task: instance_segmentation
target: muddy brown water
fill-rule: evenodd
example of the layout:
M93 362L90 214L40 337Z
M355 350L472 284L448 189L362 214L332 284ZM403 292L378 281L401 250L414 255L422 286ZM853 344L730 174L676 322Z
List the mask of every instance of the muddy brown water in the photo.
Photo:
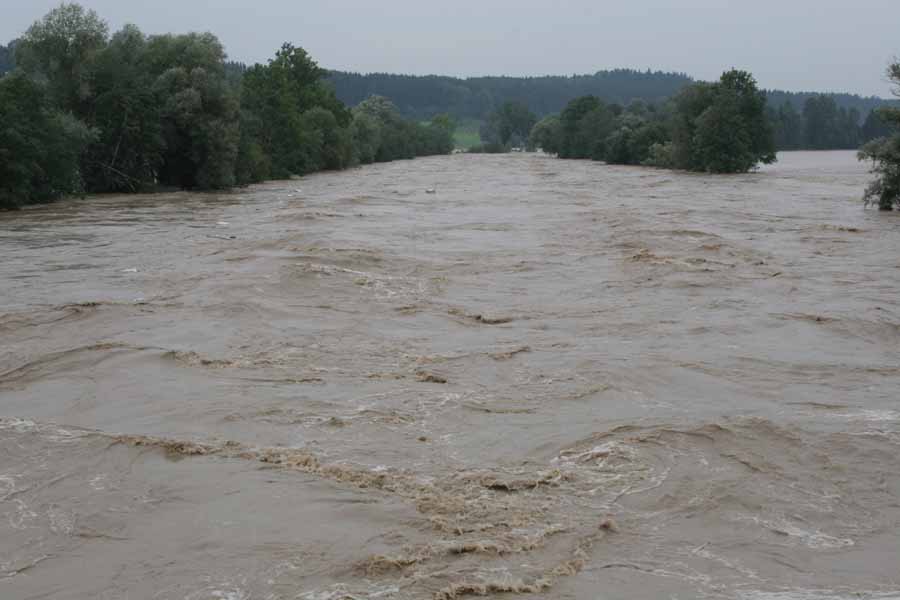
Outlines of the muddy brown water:
M789 153L773 166L746 176L703 176L524 155L438 157L272 183L222 195L180 194L93 198L0 215L0 599L314 600L492 597L607 599L690 598L785 600L900 598L900 215L864 210L858 198L869 176L851 153Z

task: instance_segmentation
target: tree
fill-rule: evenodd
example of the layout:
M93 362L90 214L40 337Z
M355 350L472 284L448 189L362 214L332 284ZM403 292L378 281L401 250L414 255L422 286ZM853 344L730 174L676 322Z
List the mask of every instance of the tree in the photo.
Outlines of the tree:
M802 115L797 112L792 102L788 100L777 109L769 107L770 121L773 123L776 147L781 150L796 150L804 147L804 121Z
M91 146L84 161L85 177L89 188L94 191L109 192L137 191L152 187L156 181L166 148L161 122L162 101L154 92L155 77L148 67L148 40L135 25L126 25L123 29L113 35L107 47L100 52L96 59L94 82L95 96L92 109L93 123L99 131L99 137Z
M0 79L0 148L0 208L16 208L26 204L52 200L65 195L83 192L83 184L79 167L79 156L95 134L74 117L55 110L44 88L23 74L13 73Z
M453 132L456 126L449 116L437 116L428 126L403 119L397 107L389 100L382 96L371 96L359 104L353 111L355 120L359 122L356 135L360 134L359 126L371 132L368 137L373 140L377 138L378 143L374 158L375 162L381 162L399 159L408 159L427 155L449 153L453 148Z
M859 111L854 107L848 108L842 107L839 109L840 121L840 149L855 149L859 148L862 139L861 126L860 128L861 117Z
M398 122L402 120L399 111L394 103L386 97L378 95L372 95L361 102L355 107L354 112L364 114L374 119L382 125L390 123Z
M621 111L621 107L601 103L598 107L586 113L578 122L577 132L572 146L580 157L601 161L606 159L606 140L616 128L618 121L618 115Z
M872 161L872 172L877 178L865 189L864 199L866 204L877 205L880 210L900 209L900 108L881 108L877 117L891 128L891 134L887 137L878 138L866 144L859 153L859 159ZM890 65L888 69L888 77L895 85L894 95L900 96L900 60Z
M70 111L80 119L89 115L90 103L94 93L94 67L97 56L107 44L108 26L94 11L85 9L77 4L63 3L31 26L25 34L16 50L16 62L31 75L46 82L53 101L64 111Z
M413 76L377 73L365 74L331 71L327 77L335 86L337 96L348 105L355 105L374 93L384 95L396 103L405 118L424 120L445 112L461 119L467 118L486 121L490 114L509 101L520 104L539 117L560 113L572 99L592 94L608 103L626 103L635 98L642 98L649 102L658 102L670 96L693 81L685 74L616 69L587 75L531 77L480 77L464 79L432 76Z
M448 114L444 113L435 116L426 126L419 126L419 145L417 148L417 156L423 156L441 154L449 154L454 148L454 134L457 126L455 119Z
M618 128L605 140L605 161L612 164L639 165L644 164L650 156L651 148L656 144L665 143L669 138L665 125L661 122L640 116L633 111L628 111L620 117ZM652 117L650 111L640 111L645 115Z
M538 149L550 154L555 154L559 152L561 144L561 138L562 134L560 117L552 115L539 120L533 127L529 136L529 146L533 149Z
M806 144L808 148L822 150L837 147L839 138L838 108L833 98L825 95L820 95L809 98L805 103L803 113L806 124Z
M606 105L595 97L585 96L571 101L559 116L558 133L559 158L590 158L618 164L647 165L717 173L736 173L749 171L761 162L768 163L775 161L775 147L773 131L766 108L766 97L758 89L752 76L746 72L733 70L723 74L718 82L694 84L683 89L672 102L658 108L636 101L624 109L618 104ZM549 137L557 128L551 120L532 133L533 139Z
M354 110L355 114L366 119L377 131L378 144L375 150L374 162L383 162L401 158L413 158L415 154L415 144L408 137L408 132L405 124L396 106L388 99L382 96L374 95L361 102Z
M673 157L675 167L687 170L720 173L737 173L749 171L761 162L767 164L776 161L773 129L766 116L766 96L758 90L755 79L748 72L732 70L723 74L719 82L711 84L696 84L683 90L676 99L673 126Z
M146 36L136 27L129 24L109 38L107 25L94 12L65 2L30 27L22 40L0 48L0 72L3 89L0 146L0 204L9 207L83 191L130 192L161 187L214 189L324 169L343 169L358 163L451 152L454 121L448 116L437 116L427 125L403 120L395 106L385 99L373 99L352 113L337 97L331 84L323 80L325 73L303 49L285 43L265 66L227 62L223 45L211 32ZM5 74L15 63L17 71Z
M165 144L158 179L163 185L191 189L223 189L236 183L234 175L240 139L239 103L236 94L228 87L224 69L224 50L216 37L210 33L180 35L162 35L149 37L147 62L151 73L161 72L153 82L153 92L159 105L162 133Z
M448 136L452 138L457 128L457 120L447 113L443 113L437 115L431 119L430 126L442 131Z
M559 153L559 158L591 158L597 156L598 150L602 150L603 140L614 130L614 115L604 103L594 96L584 96L571 101L560 114L561 134Z
M880 210L891 210L895 207L900 208L900 135L895 133L889 137L880 138L866 144L859 152L859 159L872 161L872 167L871 172L876 175L876 179L865 189L864 200L867 205L877 205ZM895 118L894 123L898 122Z
M321 81L325 73L310 56L301 48L285 43L266 65L255 65L244 72L241 83L243 108L254 118L254 137L261 152L270 158L271 175L278 177L311 172L327 165L331 168L341 168L350 164L353 159L346 156L346 148L331 148L327 144L339 142L343 145L353 138L348 128L353 115L335 98L332 90ZM332 114L330 119L319 112L307 113L316 107ZM335 127L346 131L338 132ZM331 153L324 157L323 152Z
M375 117L360 111L354 111L351 127L351 133L356 151L357 160L363 164L369 164L375 162L381 143L381 125Z
M876 109L871 111L868 115L861 129L862 142L868 142L875 139L888 136L891 132L891 128L889 124L885 122L881 115L881 111Z
M352 137L348 129L341 127L334 113L323 107L317 106L304 112L301 118L301 126L304 134L301 138L304 148L307 153L306 164L309 171L344 169L352 164L353 156Z
M521 102L510 101L503 104L489 115L486 123L481 132L482 139L485 143L496 144L505 147L512 145L523 146L538 118Z
M396 75L379 73L365 75L343 72L330 72L327 77L335 86L337 97L349 105L354 105L372 94L379 94L389 98L397 105L405 118L425 120L445 111L455 117L486 122L490 113L507 102L521 103L538 117L560 113L571 100L591 94L606 103L618 103L626 106L636 99L645 106L661 105L695 81L683 74L616 69L587 75L535 77L482 77L463 79L449 77ZM867 115L875 108L887 104L882 98L844 94L830 94L839 108L856 109L860 115ZM817 95L809 92L790 92L766 90L767 102L777 115L781 107L790 102L794 112L801 112L807 99ZM806 145L801 138L796 144L798 148ZM779 121L773 118L776 129Z
M709 106L696 120L696 128L692 145L693 159L699 170L715 173L727 173L746 172L758 162L752 151L749 133L743 125L739 107L734 98L728 95Z
M261 119L256 114L242 108L240 115L240 136L238 144L238 152L235 167L235 182L239 185L262 182L271 177L272 169L272 157L266 152L261 143L260 137L263 126Z

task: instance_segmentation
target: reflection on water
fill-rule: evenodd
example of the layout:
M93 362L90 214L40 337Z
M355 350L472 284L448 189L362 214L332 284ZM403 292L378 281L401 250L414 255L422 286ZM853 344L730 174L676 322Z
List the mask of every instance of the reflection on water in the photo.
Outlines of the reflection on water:
M778 164L745 176L706 176L523 155L438 157L272 183L222 195L109 196L0 215L0 457L0 597L247 599L451 598L507 594L561 598L884 598L900 596L896 577L900 538L900 393L900 217L861 208L860 194L869 176L851 153L785 153Z

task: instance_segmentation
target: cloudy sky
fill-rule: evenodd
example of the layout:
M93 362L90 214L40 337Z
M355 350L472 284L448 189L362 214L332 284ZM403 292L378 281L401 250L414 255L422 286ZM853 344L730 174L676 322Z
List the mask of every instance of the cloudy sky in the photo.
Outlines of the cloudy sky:
M900 54L900 0L754 0L450 0L439 2L428 0L83 0L82 4L98 11L115 29L130 21L149 33L198 30L214 32L223 40L231 58L247 62L264 61L286 40L306 48L322 66L333 69L465 76L491 74L526 75L587 73L615 67L647 68L685 72L700 79L711 79L732 66L751 70L763 87L793 90L840 91L887 96L891 93L883 73L890 58ZM58 4L58 0L0 0L0 39L8 40L22 33L30 23Z

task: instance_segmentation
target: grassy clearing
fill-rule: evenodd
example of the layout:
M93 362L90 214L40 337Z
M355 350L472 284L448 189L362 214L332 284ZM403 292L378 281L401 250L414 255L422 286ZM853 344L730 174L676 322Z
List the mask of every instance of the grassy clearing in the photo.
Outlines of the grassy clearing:
M467 150L471 147L481 145L482 142L479 133L482 121L474 119L465 119L458 122L456 130L454 134L454 146L458 149ZM420 121L421 124L427 126L431 121Z
M460 122L457 126L454 136L454 140L456 148L463 149L468 149L474 146L482 144L479 132L482 122L472 119L467 119Z

